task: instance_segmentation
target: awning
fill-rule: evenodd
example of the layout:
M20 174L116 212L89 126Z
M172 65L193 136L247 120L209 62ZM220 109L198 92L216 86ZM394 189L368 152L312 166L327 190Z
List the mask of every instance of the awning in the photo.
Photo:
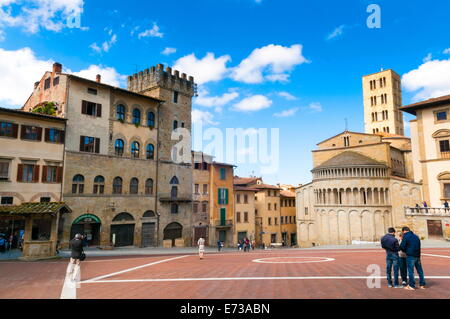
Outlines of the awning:
M8 215L12 216L23 215L56 215L58 212L62 214L66 213L70 213L73 211L63 202L52 202L48 203L24 203L20 205L12 205L0 206L0 215Z

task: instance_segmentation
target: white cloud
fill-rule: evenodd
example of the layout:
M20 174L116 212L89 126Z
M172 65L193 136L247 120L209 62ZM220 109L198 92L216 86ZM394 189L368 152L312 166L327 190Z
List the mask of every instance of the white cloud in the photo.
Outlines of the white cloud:
M30 48L24 48L12 51L8 51L0 48L0 74L2 75L0 78L0 103L5 106L12 107L18 107L23 105L32 92L34 83L40 80L46 71L51 70L53 62L52 60L42 60L38 59Z
M216 58L213 53L208 53L201 59L197 59L194 53L181 58L176 61L173 69L178 70L189 75L194 77L197 84L202 84L213 81L218 81L222 79L226 76L227 70L226 64L231 60L230 56L226 55Z
M98 46L98 44L96 42L91 44L90 47L93 51L97 53L108 52L115 43L117 43L117 35L112 33L114 32L111 30L109 30L108 33L109 36L111 36L110 40L105 41L101 46Z
M434 60L426 62L418 67L418 68L403 75L402 80L403 85L407 91L413 92L417 92L413 99L415 101L423 100L450 94L450 59L446 60Z
M432 53L428 53L428 54L423 60L424 63L428 62L432 60Z
M294 108L277 113L274 114L275 117L290 117L294 115L298 112L299 108L297 107L295 108Z
M173 54L177 52L177 49L175 48L167 47L160 53L164 55L169 55Z
M278 92L277 94L281 97L285 98L287 100L296 100L297 98L288 92Z
M443 53L444 54L450 54L450 48L448 48L444 50Z
M79 15L83 13L84 0L25 0L21 1L15 0L2 0L0 3L0 28L9 27L22 27L26 32L34 34L43 29L58 32L67 26L67 19L75 15Z
M138 38L140 39L144 37L156 37L163 38L164 34L160 32L160 30L159 26L155 23L154 23L152 28L138 34Z
M302 64L308 62L308 60L302 56L302 45L297 44L290 47L286 47L271 44L271 45L256 49L233 70L231 76L234 80L246 83L260 83L265 80L274 81L287 81L290 73L296 65Z
M329 40L333 39L342 35L345 27L347 27L344 25L340 25L340 26L335 28L327 37L327 40Z
M265 96L261 95L256 95L249 97L242 100L234 105L232 109L236 111L245 112L250 112L257 111L268 108L272 105L273 102Z
M201 124L205 125L206 124L215 125L219 124L217 122L213 121L213 114L209 112L205 111L202 111L197 109L193 109L192 112L192 123L195 124Z
M321 112L323 111L323 107L322 107L321 103L315 102L308 104L308 108L310 111L317 112Z
M122 87L125 83L127 76L119 74L114 68L100 65L91 65L86 69L82 70L78 72L72 72L68 69L68 73L72 73L77 76L85 78L92 80L95 80L97 74L100 74L102 78L102 83L103 83L118 87Z
M195 103L201 106L210 107L219 107L223 106L239 97L239 93L234 91L231 91L220 96L209 96L209 92L205 89L201 89L200 88L199 95L195 101Z

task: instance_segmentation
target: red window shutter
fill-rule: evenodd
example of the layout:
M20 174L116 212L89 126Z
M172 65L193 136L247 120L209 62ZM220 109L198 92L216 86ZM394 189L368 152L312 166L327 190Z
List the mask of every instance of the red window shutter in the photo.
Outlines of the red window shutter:
M48 166L43 166L42 177L42 183L46 183L47 181L47 174Z
M46 142L48 142L50 138L50 130L49 128L45 128L45 136L44 138Z
M84 101L83 99L82 104L82 114L87 114L87 101Z
M18 124L13 124L13 136L11 137L17 138L18 136Z
M39 181L40 166L39 165L35 165L33 171L33 182L35 183L39 182Z
M63 167L59 167L57 168L56 177L56 182L58 183L62 183Z
M100 140L101 139L97 138L95 140L95 153L100 153Z
M84 141L85 137L84 136L80 136L80 152L83 152L84 150Z
M97 104L96 108L97 112L97 117L101 117L102 115L102 106L101 104Z
M65 142L65 131L61 130L60 133L60 138L59 143L64 144Z
M42 131L43 131L41 127L37 127L37 139L38 141L42 141Z
M17 177L17 182L22 182L23 174L23 166L25 165L21 164L18 164Z

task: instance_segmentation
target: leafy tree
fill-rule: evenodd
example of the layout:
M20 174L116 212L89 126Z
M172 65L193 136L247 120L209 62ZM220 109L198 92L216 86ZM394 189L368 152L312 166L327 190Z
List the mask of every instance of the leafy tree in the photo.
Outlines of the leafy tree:
M33 113L37 113L46 115L50 115L52 116L56 115L56 106L55 102L46 102L40 105L39 105L33 109Z

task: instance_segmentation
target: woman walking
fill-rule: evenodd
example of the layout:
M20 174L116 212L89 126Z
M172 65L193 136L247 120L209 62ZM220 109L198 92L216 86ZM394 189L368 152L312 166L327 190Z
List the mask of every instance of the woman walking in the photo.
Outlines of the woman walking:
M199 251L199 256L201 261L203 259L205 247L204 248L205 240L205 239L201 237L200 237L198 241Z

